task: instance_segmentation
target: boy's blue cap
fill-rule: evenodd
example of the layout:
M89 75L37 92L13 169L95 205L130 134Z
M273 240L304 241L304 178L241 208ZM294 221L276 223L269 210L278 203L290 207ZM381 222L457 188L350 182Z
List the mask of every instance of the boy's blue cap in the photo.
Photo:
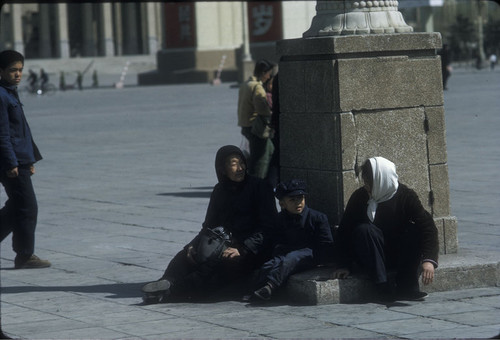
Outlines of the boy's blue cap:
M279 183L275 190L275 194L278 199L282 199L286 196L296 196L303 195L307 194L305 181L298 179L291 179L291 180Z

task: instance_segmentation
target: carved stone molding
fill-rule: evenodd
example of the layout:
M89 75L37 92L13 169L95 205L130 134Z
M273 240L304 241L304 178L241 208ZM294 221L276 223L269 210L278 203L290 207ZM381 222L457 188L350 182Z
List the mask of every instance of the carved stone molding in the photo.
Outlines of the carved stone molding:
M392 0L368 1L342 0L325 0L323 1L317 1L316 9L317 13L313 19L310 29L303 34L303 38L337 35L372 34L395 33L405 33L412 32L413 28L406 23L401 13L398 9L399 2Z

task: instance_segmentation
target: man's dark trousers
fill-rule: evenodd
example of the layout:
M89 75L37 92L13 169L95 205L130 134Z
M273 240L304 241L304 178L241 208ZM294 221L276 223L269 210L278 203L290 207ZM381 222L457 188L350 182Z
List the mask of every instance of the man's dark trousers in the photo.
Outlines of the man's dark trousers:
M34 253L35 231L37 220L38 207L36 198L31 179L30 165L23 165L18 167L19 176L12 178L8 178L4 170L0 175L0 180L4 187L8 198L4 206L0 211L0 236L2 242L12 231L13 235L13 249L19 256L29 256Z

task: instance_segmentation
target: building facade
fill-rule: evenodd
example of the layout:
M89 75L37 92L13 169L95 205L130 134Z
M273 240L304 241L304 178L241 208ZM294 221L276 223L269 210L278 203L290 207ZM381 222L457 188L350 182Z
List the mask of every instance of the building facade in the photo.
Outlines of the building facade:
M30 59L112 58L120 56L147 55L156 57L158 70L142 77L144 81L152 83L175 82L182 80L204 81L210 79L219 65L224 62L224 76L234 78L237 70L241 69L243 60L265 58L277 61L275 53L275 42L282 39L300 38L309 27L316 12L316 1L281 1L217 2L213 1L185 2L134 2L51 3L9 3L2 6L0 14L0 49L17 49ZM445 43L449 32L449 28L460 13L474 20L482 9L485 22L498 14L498 4L482 0L486 5L482 7L476 5L477 1L467 0L400 0L400 9L408 23L417 31L437 31L442 33Z
M105 57L140 54L155 54L160 47L163 32L161 11L163 4L157 3L69 3L11 4L4 4L1 11L0 49L12 48L22 52L28 58L63 58L100 56Z

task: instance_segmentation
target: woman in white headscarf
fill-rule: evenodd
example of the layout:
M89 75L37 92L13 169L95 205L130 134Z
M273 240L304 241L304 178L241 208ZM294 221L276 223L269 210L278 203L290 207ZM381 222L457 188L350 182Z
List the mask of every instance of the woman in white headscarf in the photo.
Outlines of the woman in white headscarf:
M361 167L364 186L355 191L350 198L340 224L336 240L337 259L339 267L333 274L334 278L346 278L350 273L353 261L369 274L379 290L379 298L386 301L403 300L420 300L426 297L427 293L420 291L418 281L421 273L423 285L431 283L434 277L434 270L437 266L439 249L437 231L432 217L423 207L415 191L398 181L395 165L390 161L382 157L375 157L366 160ZM395 282L389 282L388 271L396 271Z

